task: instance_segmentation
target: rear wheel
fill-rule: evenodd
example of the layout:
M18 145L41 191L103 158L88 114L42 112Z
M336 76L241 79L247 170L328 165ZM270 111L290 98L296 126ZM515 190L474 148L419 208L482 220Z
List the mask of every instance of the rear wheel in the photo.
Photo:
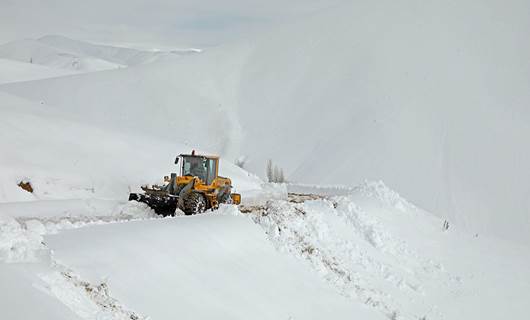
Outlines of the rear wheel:
M203 194L196 192L190 192L186 197L184 200L183 206L184 206L183 210L186 215L191 215L201 213L205 211L206 209L206 199Z

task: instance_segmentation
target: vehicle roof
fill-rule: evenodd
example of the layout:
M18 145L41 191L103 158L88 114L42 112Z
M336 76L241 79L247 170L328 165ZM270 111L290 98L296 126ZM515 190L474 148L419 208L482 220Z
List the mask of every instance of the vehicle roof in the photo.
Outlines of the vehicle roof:
M215 159L219 159L219 156L213 155L197 155L185 154L181 154L178 156L185 157L195 157L200 158Z

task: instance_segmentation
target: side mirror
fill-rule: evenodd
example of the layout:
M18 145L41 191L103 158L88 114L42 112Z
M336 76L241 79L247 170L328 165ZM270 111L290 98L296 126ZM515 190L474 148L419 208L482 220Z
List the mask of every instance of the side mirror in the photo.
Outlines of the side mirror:
M179 160L179 156L178 158L177 156L174 163L177 164L178 164Z

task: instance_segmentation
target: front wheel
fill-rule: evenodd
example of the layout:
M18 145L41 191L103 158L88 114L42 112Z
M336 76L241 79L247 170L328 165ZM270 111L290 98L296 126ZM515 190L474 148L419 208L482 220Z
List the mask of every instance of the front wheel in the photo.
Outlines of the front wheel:
M190 192L186 197L184 200L183 206L184 206L183 210L186 215L192 215L204 212L206 209L206 199L203 194L196 192Z

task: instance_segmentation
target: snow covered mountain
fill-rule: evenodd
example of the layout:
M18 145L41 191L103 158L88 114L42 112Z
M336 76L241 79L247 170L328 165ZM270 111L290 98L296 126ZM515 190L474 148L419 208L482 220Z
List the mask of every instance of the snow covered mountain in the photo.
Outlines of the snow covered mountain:
M195 130L198 114L207 130L193 136L191 143L231 158L247 157L246 169L263 176L266 160L271 159L284 169L288 179L296 182L355 185L366 179L382 179L419 205L473 232L494 234L501 237L527 242L530 226L528 219L530 170L526 169L530 159L526 141L530 131L527 105L530 100L528 85L528 44L521 41L529 28L526 4L515 2L510 6L489 3L478 9L465 1L457 12L447 5L384 2L377 4L362 1L339 6L274 29L264 34L207 50L200 54L180 59L171 59L102 74L87 74L69 78L3 85L0 90L35 101L45 101L49 108L99 124L167 137L167 129L179 125L179 136L187 140ZM143 117L146 107L151 116ZM508 24L492 22L510 20ZM510 212L507 220L503 212Z
M237 0L219 2L94 0L87 4L58 0L52 5L26 0L0 3L0 71L0 308L0 318L15 319L379 319L474 319L525 318L530 282L527 267L530 262L530 152L526 146L530 131L530 43L530 7L525 1L448 2L311 0L255 4ZM194 149L221 155L221 174L229 176L244 202L242 207L222 206L219 211L193 217L159 218L145 205L126 201L128 193L144 184L155 183L174 170L174 155ZM284 170L290 185L263 183L268 159ZM24 191L18 184L30 181L33 192ZM22 301L36 308L20 308Z
M130 66L147 63L170 56L175 56L199 52L199 50L193 49L175 49L168 51L145 51L129 48L93 44L87 42L70 39L63 36L55 36L48 35L35 40L18 40L7 43L0 46L0 58L15 60L64 69L69 69L82 72L86 72L120 68Z

